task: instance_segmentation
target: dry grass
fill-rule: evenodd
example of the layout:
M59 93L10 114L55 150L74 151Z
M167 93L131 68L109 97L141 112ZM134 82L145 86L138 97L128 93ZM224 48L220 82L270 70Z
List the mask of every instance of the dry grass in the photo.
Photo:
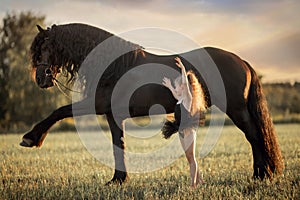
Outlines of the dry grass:
M122 186L115 185L103 186L113 176L113 170L99 162L88 153L82 144L77 134L69 132L63 133L49 133L42 148L26 149L18 146L21 136L17 134L0 135L1 157L1 168L0 199L299 199L300 183L300 168L299 164L300 150L300 140L299 133L300 125L276 125L285 164L284 176L275 178L272 182L266 181L256 181L251 179L252 173L252 159L250 147L242 133L234 127L225 127L218 143L212 152L206 157L198 160L199 166L203 173L206 184L192 190L189 186L189 174L187 162L184 157L180 157L172 165L153 172L134 174L129 174L131 180ZM132 150L141 148L134 138L126 138L128 148ZM200 131L197 142L199 146L203 138ZM145 149L150 148L146 143L142 143ZM157 142L163 139L158 137Z

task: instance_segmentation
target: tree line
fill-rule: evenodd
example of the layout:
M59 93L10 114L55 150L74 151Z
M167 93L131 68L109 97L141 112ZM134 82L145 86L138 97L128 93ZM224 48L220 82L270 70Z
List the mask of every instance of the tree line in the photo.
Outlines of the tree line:
M30 76L31 73L29 49L32 42L37 32L36 25L39 24L44 27L45 23L45 16L37 16L30 12L22 12L20 13L8 13L2 20L2 24L0 28L0 132L13 131L23 131L28 129L34 123L46 116L57 107L65 102L65 98L56 89L46 90L39 89Z
M263 87L269 107L274 119L278 122L282 121L283 122L296 122L300 121L300 86L300 82L296 82L294 83L272 83L264 84Z
M9 13L2 19L2 23L0 29L0 133L28 130L33 124L45 117L52 111L59 106L66 104L69 100L60 92L54 88L46 90L38 88L30 76L30 61L29 48L37 32L36 25L38 24L45 27L45 16L36 15L30 12L23 12L19 13ZM263 84L264 89L271 113L275 116L281 116L283 118L300 114L300 83L291 84L287 83L281 83L279 84Z

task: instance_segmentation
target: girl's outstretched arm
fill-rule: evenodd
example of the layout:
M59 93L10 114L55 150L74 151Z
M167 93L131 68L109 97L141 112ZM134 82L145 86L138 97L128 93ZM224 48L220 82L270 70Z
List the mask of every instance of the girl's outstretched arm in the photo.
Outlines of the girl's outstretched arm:
M181 61L182 60L178 57L175 58L176 64L181 70L182 82L182 83L185 87L186 88L186 92L190 94L189 85L188 86L189 82L188 84L187 74L185 68L185 67Z
M169 78L164 77L163 80L162 84L169 89L172 93L175 99L178 100L179 97L177 95L174 88L173 87Z

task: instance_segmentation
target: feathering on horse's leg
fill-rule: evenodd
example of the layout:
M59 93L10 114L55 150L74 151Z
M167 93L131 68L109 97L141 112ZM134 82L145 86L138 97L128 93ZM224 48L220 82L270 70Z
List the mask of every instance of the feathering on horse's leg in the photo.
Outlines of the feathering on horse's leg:
M128 180L127 169L126 170L125 159L125 150L124 131L123 133L124 128L124 124L123 119L115 119L113 115L111 113L107 114L107 121L108 121L112 136L114 158L115 164L115 170L113 178L105 185L108 185L114 183L121 184L126 181Z
M61 107L52 112L49 116L34 126L32 130L24 135L20 144L22 146L27 147L31 147L35 146L40 147L42 144L49 130L56 122L65 118L76 116L79 116L88 114L92 114L92 113L94 109L90 109L90 101L88 100L85 100L78 102L64 106Z

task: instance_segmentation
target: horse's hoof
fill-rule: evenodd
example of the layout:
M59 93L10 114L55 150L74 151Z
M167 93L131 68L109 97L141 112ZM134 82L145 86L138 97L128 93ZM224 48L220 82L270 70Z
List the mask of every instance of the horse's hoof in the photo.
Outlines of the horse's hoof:
M105 185L105 186L116 185L122 185L123 182L119 180L112 180L108 181Z
M33 147L34 145L33 141L31 139L23 138L21 144L20 142L20 146L27 147Z
M116 178L114 178L106 183L105 186L114 185L121 185L126 182L128 181L128 177L124 178L126 179Z
M105 186L109 186L113 184L113 182L111 181L107 181L109 182L105 183Z

